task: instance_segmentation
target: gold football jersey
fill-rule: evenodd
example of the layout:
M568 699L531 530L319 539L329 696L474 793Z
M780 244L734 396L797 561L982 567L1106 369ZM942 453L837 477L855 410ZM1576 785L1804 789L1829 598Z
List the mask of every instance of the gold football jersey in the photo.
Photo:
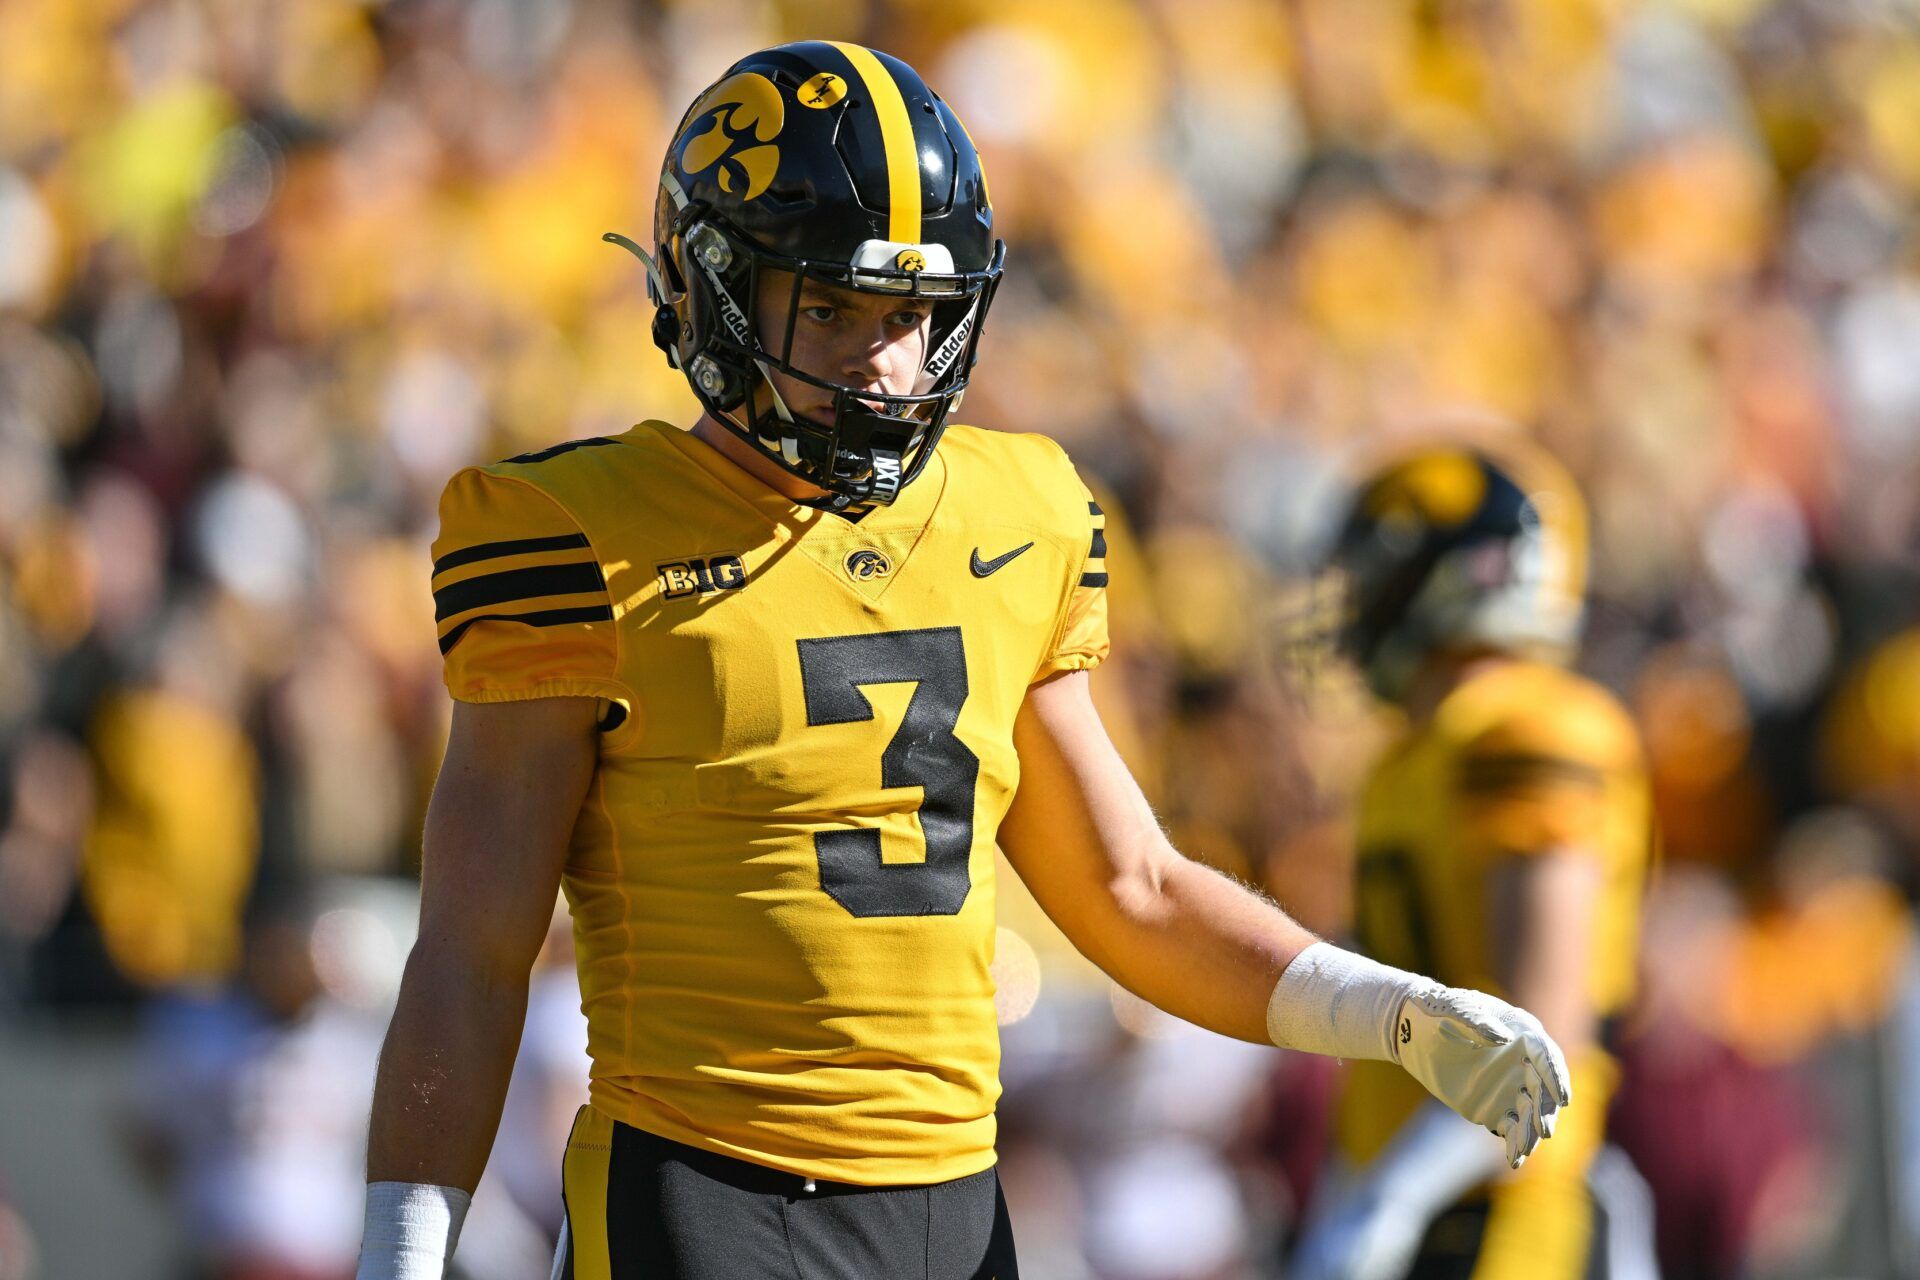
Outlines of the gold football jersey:
M1367 779L1360 801L1354 913L1359 948L1385 963L1503 996L1491 926L1489 872L1503 860L1561 849L1582 848L1603 864L1589 970L1593 1005L1603 1019L1621 1013L1632 995L1641 899L1652 853L1651 800L1636 732L1627 713L1606 690L1557 666L1514 660L1472 677L1443 700L1429 725L1393 746ZM1597 1046L1572 1060L1574 1103L1520 1174L1492 1186L1490 1215L1475 1278L1583 1275L1591 1225L1584 1173L1599 1148L1615 1074L1610 1057ZM1340 1146L1351 1165L1364 1166L1429 1097L1418 1083L1391 1062L1351 1063L1337 1121Z
M446 682L453 697L477 703L569 694L605 699L598 773L576 823L565 873L590 1041L592 1104L611 1117L670 1139L807 1176L874 1185L925 1183L969 1175L992 1164L999 1047L992 997L995 834L1020 778L1011 731L1030 684L1053 673L1096 666L1107 653L1103 517L1062 450L1048 439L953 427L899 501L853 520L793 504L695 437L651 421L618 437L580 441L454 476L443 496L433 582Z

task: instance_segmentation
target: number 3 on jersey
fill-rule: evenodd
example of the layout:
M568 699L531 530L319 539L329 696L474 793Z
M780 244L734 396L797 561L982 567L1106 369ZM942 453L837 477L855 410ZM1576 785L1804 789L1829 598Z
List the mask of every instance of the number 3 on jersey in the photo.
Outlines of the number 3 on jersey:
M876 712L861 686L908 682L916 685L899 728L880 756L882 787L921 786L925 794L919 813L927 850L924 863L883 863L879 830L865 829L822 832L815 837L822 887L856 917L957 914L969 895L974 799L980 760L954 733L969 687L962 636L958 626L798 640L803 692L810 727L871 721Z

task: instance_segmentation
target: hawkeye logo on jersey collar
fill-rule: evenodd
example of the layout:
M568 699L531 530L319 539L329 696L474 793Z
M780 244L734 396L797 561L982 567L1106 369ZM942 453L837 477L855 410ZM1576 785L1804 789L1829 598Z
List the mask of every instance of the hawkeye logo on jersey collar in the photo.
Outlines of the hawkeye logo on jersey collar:
M747 580L747 571L740 557L735 555L719 555L660 563L656 567L663 598L676 599L742 588Z
M870 548L860 548L848 554L843 566L851 579L861 581L889 576L894 569L890 560L883 552Z

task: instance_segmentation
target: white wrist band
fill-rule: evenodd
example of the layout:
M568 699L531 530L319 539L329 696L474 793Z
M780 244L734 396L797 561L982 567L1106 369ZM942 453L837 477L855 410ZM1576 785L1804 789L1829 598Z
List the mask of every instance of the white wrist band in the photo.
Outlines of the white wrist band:
M1280 1047L1334 1057L1399 1061L1392 1030L1406 996L1434 985L1431 980L1379 963L1324 942L1316 942L1300 952L1278 979L1266 1010L1268 1036Z
M368 1184L363 1244L355 1280L442 1280L447 1262L453 1253L472 1196L458 1188L383 1180Z

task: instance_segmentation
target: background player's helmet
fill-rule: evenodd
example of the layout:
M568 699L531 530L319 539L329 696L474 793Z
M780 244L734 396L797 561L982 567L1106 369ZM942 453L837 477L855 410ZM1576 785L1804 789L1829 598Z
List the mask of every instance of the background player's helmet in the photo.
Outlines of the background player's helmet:
M1339 646L1361 666L1376 694L1399 700L1428 656L1441 651L1484 648L1566 660L1578 640L1587 570L1587 519L1579 491L1558 463L1534 448L1515 445L1498 451L1449 445L1424 447L1377 470L1357 489L1332 552L1329 567L1343 594Z
M822 507L891 502L923 467L967 383L1003 258L979 156L959 119L910 66L890 55L838 42L807 41L751 53L699 96L677 128L663 164L655 223L657 265L650 273L650 292L659 306L653 334L707 411L794 474L829 491ZM915 392L891 397L840 386L788 363L801 285L808 278L865 292L934 300L926 358ZM764 376L771 369L834 393L832 422L794 419ZM769 267L795 273L781 331L760 333L754 302L756 287ZM765 384L757 413L748 392Z

